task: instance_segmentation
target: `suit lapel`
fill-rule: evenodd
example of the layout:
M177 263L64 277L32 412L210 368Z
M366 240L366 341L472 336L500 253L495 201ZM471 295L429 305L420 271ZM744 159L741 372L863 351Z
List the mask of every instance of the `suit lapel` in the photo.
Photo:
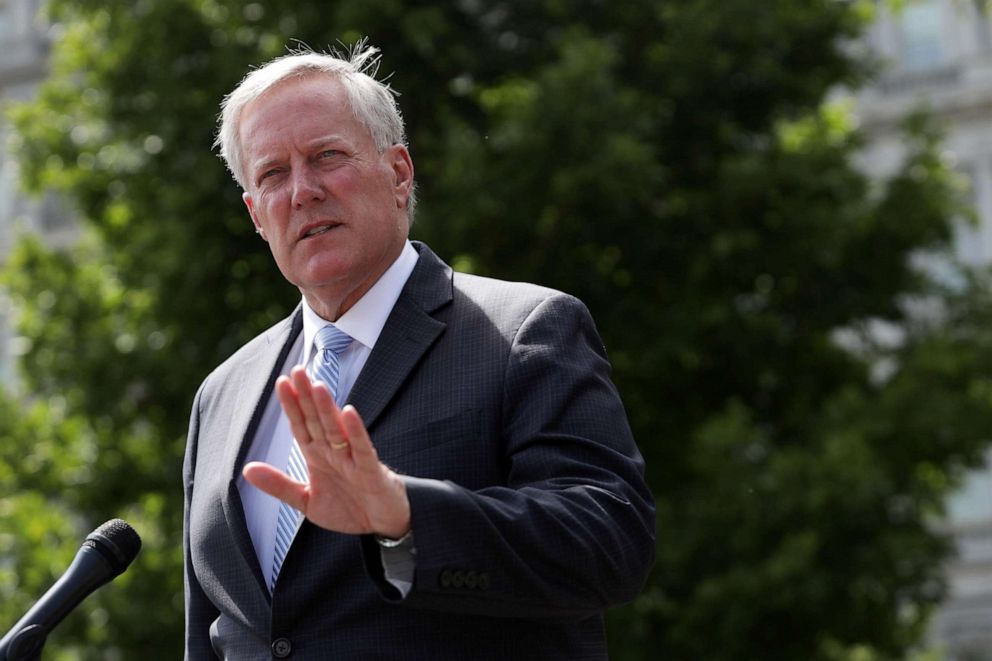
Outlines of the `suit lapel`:
M387 320L373 350L350 392L347 402L358 410L367 428L371 431L375 423L430 347L444 331L446 324L433 318L431 314L452 300L452 270L422 243L412 242L420 254L419 260ZM292 544L306 544L317 528L305 519ZM289 554L283 568L294 561L294 556ZM249 541L248 551L253 552Z
M238 482L247 453L253 441L267 405L273 393L275 380L279 376L298 335L302 328L302 310L298 307L294 314L267 334L267 342L255 355L245 358L253 364L245 369L238 370L241 378L237 384L232 384L236 389L236 404L231 417L232 422L226 446L227 450L222 470L229 476L228 488L222 503L230 530L238 549L252 568L261 590L268 600L269 593L248 529L242 501L238 487Z
M371 429L386 406L399 390L429 348L445 330L447 324L432 317L432 313L452 300L452 271L428 248L418 242L413 242L420 255L417 265L409 278L347 400L360 412L367 428Z

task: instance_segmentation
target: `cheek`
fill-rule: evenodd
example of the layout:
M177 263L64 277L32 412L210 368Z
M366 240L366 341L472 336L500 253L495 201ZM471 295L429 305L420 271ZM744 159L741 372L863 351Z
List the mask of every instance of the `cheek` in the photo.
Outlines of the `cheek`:
M325 180L327 183L327 188L339 197L346 197L352 199L364 193L363 188L363 184L367 179L356 168L345 166L336 169L328 174Z
M383 193L391 190L391 172L380 163L365 162L361 163L347 164L328 173L327 183L337 193L341 195L351 195L360 200L379 199Z
M279 221L281 217L285 216L288 205L288 197L279 193L268 192L260 195L256 205L256 211L260 221L264 224L271 224Z

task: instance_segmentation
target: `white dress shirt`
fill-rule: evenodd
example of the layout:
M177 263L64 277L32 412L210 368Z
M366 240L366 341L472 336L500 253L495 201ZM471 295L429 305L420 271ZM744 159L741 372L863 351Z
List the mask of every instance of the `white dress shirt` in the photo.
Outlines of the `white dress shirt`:
M355 340L340 356L339 402L345 401L373 349L386 321L420 256L408 241L400 255L367 293L333 324ZM260 565L265 573L266 582L271 583L271 578L279 501L251 485L241 476L237 482L245 513L248 528ZM287 419L274 392L268 401L258 430L247 455L247 461L262 461L285 471L293 438ZM290 351L281 373L288 376L293 366L308 364L315 353L314 339L320 328L329 323L315 313L304 298L303 303L303 330Z

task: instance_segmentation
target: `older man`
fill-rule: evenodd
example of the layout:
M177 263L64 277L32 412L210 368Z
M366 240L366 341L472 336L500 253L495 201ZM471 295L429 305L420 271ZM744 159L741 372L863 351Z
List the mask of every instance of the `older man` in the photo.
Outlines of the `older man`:
M375 49L359 49L349 57L296 52L251 72L225 101L218 140L256 229L269 246L282 275L302 291L302 303L290 316L249 342L205 379L194 400L185 463L186 659L605 659L602 612L637 595L654 556L654 510L637 451L593 321L580 301L554 290L455 273L425 246L408 240L414 195L414 169L398 108L389 88L366 73L375 64Z

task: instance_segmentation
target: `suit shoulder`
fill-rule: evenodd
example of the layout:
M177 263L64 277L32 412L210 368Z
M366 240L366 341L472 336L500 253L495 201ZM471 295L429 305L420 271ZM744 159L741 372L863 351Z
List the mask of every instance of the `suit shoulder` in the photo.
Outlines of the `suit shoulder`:
M554 289L530 283L509 281L463 273L454 272L453 283L456 294L485 308L496 307L506 310L515 308L532 309L548 299L558 297L573 299L574 297Z
M461 314L469 318L476 314L483 316L485 320L498 326L506 333L513 335L527 320L556 322L567 318L572 319L585 318L591 320L588 309L578 298L555 289L529 283L507 281L455 272L453 280L455 305Z
M228 378L232 373L244 369L250 369L254 367L260 354L277 350L283 346L298 330L297 326L301 326L299 307L293 314L263 331L244 344L208 374L200 389L207 389L209 383Z

